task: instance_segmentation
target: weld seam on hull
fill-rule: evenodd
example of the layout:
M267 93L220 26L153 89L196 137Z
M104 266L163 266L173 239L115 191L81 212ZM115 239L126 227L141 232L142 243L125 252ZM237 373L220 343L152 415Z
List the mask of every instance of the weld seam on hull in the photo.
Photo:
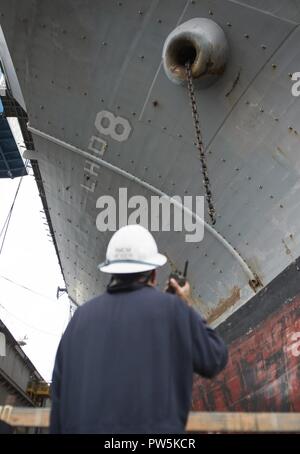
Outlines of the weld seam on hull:
M296 23L295 25L287 34L277 47L267 59L259 70L253 77L247 85L240 94L227 114L207 144L205 149L209 149L213 143L215 139L224 126L234 110L239 104L244 95L246 94L249 89L254 83L254 82L262 72L263 70L274 57L274 56L283 45L289 38L298 26ZM235 1L231 0L229 1Z
M141 121L151 95L153 88L158 76L160 71L163 64L163 62L161 61L158 67L151 84L146 96L146 99L141 110L141 112L138 120ZM178 20L176 24L176 28L179 25L185 14L190 2L191 1L187 0L182 12L180 15Z
M169 200L175 205L190 215L198 222L204 225L205 229L220 242L240 265L248 278L252 281L256 280L257 278L244 260L240 255L226 239L210 225L191 210L186 207L173 198L154 186L122 169L96 156L90 154L85 151L59 139L56 138L33 127L28 124L28 130L34 134L80 155L86 159L92 160L98 164L106 168L119 175L123 176L129 180L134 182L154 193Z
M267 10L263 10L249 4L242 3L241 1L237 0L226 0L241 7L250 9L258 13L262 13L285 22L297 25L297 22L295 22L289 19L278 16L275 14L274 14Z

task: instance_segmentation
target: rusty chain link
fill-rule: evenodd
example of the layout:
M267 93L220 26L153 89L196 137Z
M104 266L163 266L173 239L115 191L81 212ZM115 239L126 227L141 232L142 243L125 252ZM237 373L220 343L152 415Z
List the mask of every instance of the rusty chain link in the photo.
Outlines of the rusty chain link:
M214 207L208 171L202 138L196 100L195 95L193 84L191 66L189 62L185 64L188 87L188 90L192 108L192 112L195 129L196 137L196 145L199 151L201 164L202 165L203 183L205 188L207 204L208 204L208 211L212 224L215 224L216 220L216 211Z

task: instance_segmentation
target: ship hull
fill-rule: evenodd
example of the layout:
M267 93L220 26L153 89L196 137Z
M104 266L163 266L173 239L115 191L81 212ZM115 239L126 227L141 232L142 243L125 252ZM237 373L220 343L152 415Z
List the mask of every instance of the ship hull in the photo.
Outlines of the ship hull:
M196 307L212 326L217 328L229 346L230 358L226 370L212 383L197 379L194 386L194 409L262 410L299 409L299 400L296 391L299 380L298 351L299 327L297 319L300 289L296 260L300 255L300 198L299 120L300 110L297 75L299 68L300 13L299 0L259 2L255 0L230 1L204 0L197 2L174 0L171 7L159 0L121 2L82 0L39 2L32 0L1 0L0 56L9 82L10 92L3 100L5 116L18 116L25 142L24 157L31 161L69 297L78 305L103 292L108 282L107 276L98 272L97 265L105 260L106 247L114 230L98 224L102 197L110 196L120 208L141 197L149 204L153 196L191 198L204 194L199 156L194 143L195 133L187 87L172 83L165 73L161 54L168 36L178 25L195 18L212 19L224 32L229 48L229 56L225 71L214 84L204 89L194 87L213 196L217 212L217 222L213 227L205 213L203 241L187 242L184 231L158 229L153 232L159 248L179 270L189 260L188 277L196 300ZM163 288L172 266L165 266L159 273L159 286ZM119 196L119 189L126 189L126 204ZM127 223L119 215L117 228Z
M193 393L193 409L199 411L277 411L281 412L300 411L300 397L299 393L300 379L300 303L299 259L283 272L255 297L218 327L219 332L227 343L229 348L229 360L226 368L215 380L207 380L195 377Z

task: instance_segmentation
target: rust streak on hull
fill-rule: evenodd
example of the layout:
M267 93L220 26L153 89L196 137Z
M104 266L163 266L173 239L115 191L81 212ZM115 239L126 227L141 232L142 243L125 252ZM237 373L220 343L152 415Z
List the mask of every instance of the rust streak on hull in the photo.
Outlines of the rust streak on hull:
M220 316L228 309L238 302L240 298L240 288L236 286L234 286L229 296L230 297L228 297L224 299L220 299L218 306L212 311L208 314L207 319L208 323L212 323L214 321Z

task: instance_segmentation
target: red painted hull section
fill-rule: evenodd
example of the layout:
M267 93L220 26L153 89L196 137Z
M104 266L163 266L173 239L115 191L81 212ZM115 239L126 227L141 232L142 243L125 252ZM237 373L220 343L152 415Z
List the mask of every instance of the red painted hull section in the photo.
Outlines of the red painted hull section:
M207 380L199 377L195 377L193 392L193 411L204 411L300 411L300 295L291 301L287 301L281 308L268 317L256 327L229 345L229 359L226 369L213 380Z

